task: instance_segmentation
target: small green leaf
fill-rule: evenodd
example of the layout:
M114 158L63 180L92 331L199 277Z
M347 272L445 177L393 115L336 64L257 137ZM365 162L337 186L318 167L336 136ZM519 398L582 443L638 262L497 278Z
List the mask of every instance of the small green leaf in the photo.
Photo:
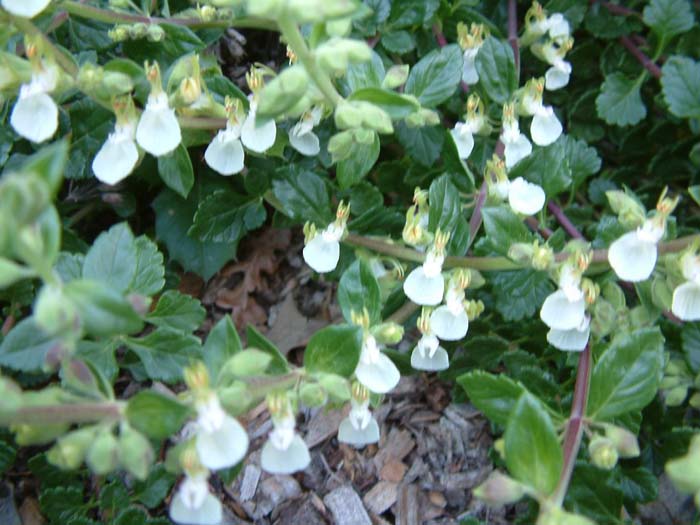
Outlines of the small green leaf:
M136 499L150 509L157 507L165 498L176 480L176 476L166 470L162 462L152 468L146 480L135 483L133 488Z
M344 377L348 377L353 374L359 361L362 344L362 330L359 326L343 325L333 325L320 330L311 337L304 353L304 366L311 373L321 372L334 373Z
M472 371L457 378L457 382L466 392L471 403L487 416L492 422L505 426L508 422L512 410L522 394L527 391L523 385L504 375L495 375L481 371Z
M503 206L496 207L486 207L482 209L484 228L493 248L497 250L506 256L512 243L529 242L532 240L532 236L523 223L511 209Z
M506 321L518 321L533 316L541 306L547 296L554 291L554 287L546 272L539 271L532 269L499 272L492 275L492 284L496 297L496 308Z
M352 64L347 69L345 78L342 79L341 86L343 89L344 95L348 96L352 93L361 89L371 87L380 88L386 73L381 57L373 50L371 60L364 62Z
M129 399L126 408L126 417L129 423L137 430L154 439L165 439L175 434L183 425L189 414L189 409L175 398L153 390L144 390Z
M134 278L129 287L129 291L147 296L151 296L157 294L164 287L165 283L164 275L165 273L163 254L159 251L157 246L154 242L144 235L135 238L136 254L136 269Z
M374 139L371 144L353 143L350 147L350 152L348 157L338 162L337 167L336 174L339 185L341 189L346 189L360 182L369 172L377 161L380 151L380 142L377 133L373 131Z
M381 41L382 45L387 51L401 55L407 53L416 47L415 40L412 34L404 30L400 30L382 34Z
M487 37L476 56L475 66L479 75L479 83L485 90L486 95L495 102L501 105L508 101L517 87L517 76L513 51L509 43L494 37Z
M602 161L595 148L587 145L583 140L576 139L569 135L563 135L561 140L564 142L565 157L571 170L571 176L573 180L573 184L575 188L579 186L589 177L595 174L600 170Z
M252 325L248 325L246 329L246 336L249 347L256 348L270 355L272 360L267 369L269 373L277 375L285 373L289 371L289 366L286 359L277 346L264 336Z
M511 179L522 177L542 187L547 197L552 198L570 187L572 180L572 172L570 163L566 153L566 139L562 137L554 143L544 148L535 148L532 154L516 164L508 175Z
M671 113L682 118L700 118L700 63L683 56L672 56L667 60L662 69L661 81L663 94Z
M74 487L65 487L59 486L42 490L39 496L39 503L43 514L50 519L54 523L65 523L74 518L85 517L87 509L84 503L83 492L80 488Z
M395 127L396 137L399 142L404 148L409 156L417 163L425 167L432 167L439 157L442 149L445 138L444 129L438 126L417 128L407 126L404 122L399 122Z
M592 465L580 461L575 464L574 471L566 497L565 504L573 511L594 519L597 524L614 524L619 523L619 515L623 500L623 495L621 491L615 484L611 472L604 471Z
M598 116L609 124L620 126L634 125L646 117L647 111L640 94L641 83L644 76L631 80L618 72L607 75L596 100L596 107Z
M166 155L160 156L157 161L159 174L164 183L183 198L187 197L194 183L194 173L192 163L187 149L182 142L174 151Z
M649 470L643 467L635 468L623 468L619 470L618 481L621 490L626 500L630 500L636 503L643 503L652 501L656 499L658 494L658 481L656 476Z
M17 452L16 447L7 442L3 440L0 440L0 474L4 474L14 464Z
M369 267L362 259L358 259L345 271L341 277L338 287L337 297L346 322L352 322L352 313L361 314L366 309L369 315L370 324L377 324L381 319L381 291L376 278Z
M303 170L294 165L290 165L277 170L273 182L273 193L283 206L284 213L296 221L301 222L309 220L315 223L320 227L324 227L332 221L328 190L324 181L320 176L310 171Z
M556 431L550 418L542 403L534 396L525 391L521 396L511 411L504 438L505 442L506 463L511 474L520 481L535 488L540 494L549 495L556 488L563 462L563 455Z
M140 338L126 338L124 341L127 347L137 355L143 364L147 374L152 379L173 383L181 381L183 369L193 361L201 357L201 343L197 337L179 332L170 328L160 328Z
M18 281L26 278L35 276L35 272L29 268L18 264L11 260L4 257L0 257L0 289L8 287Z
M83 268L83 264L85 257L83 254L79 253L60 252L54 265L54 269L59 275L61 282L66 283L82 277Z
M216 324L209 333L203 348L203 360L206 364L213 382L218 376L225 362L236 353L242 351L242 346L237 332L230 315L224 315Z
M700 325L697 323L684 323L681 330L682 351L686 362L694 374L700 373Z
M155 309L147 315L146 320L152 324L162 327L167 327L187 333L189 333L197 329L205 318L206 312L198 300L188 295L183 294L175 290L170 290L161 295Z
M603 353L595 365L592 372L587 413L590 418L600 421L606 421L612 418L644 407L653 399L656 394L663 371L663 360L664 339L658 328L645 328L626 335L617 336Z
M686 0L653 0L643 9L643 20L646 25L652 28L655 33L667 41L674 36L688 31L693 27L694 21L694 15L689 2Z
M69 149L67 140L62 140L43 147L36 153L26 159L22 165L22 171L36 173L46 184L51 197L54 197L61 185L64 171L68 158L68 153Z
M86 255L83 265L83 278L90 279L103 283L119 292L125 292L130 286L135 277L137 269L137 248L134 237L127 222L123 222L113 226L107 231L100 234L95 241Z
M414 95L424 107L431 108L435 107L452 96L461 80L463 64L462 52L459 46L453 44L431 52L426 55L413 66L411 70L405 86L405 93Z
M387 89L372 87L367 87L353 92L348 98L354 101L364 101L369 102L381 108L394 120L399 120L406 117L420 109L420 104L412 97L398 93Z
M431 183L429 190L429 202L430 204L428 229L432 232L436 232L438 228L443 232L452 234L456 226L457 220L461 213L461 204L459 196L459 192L452 182L449 175L442 175Z
M229 190L220 190L207 197L200 202L194 217L194 222L187 235L202 241L207 241L227 243L237 243L248 231L256 229L262 225L266 217L266 211L259 198L251 198L243 196Z

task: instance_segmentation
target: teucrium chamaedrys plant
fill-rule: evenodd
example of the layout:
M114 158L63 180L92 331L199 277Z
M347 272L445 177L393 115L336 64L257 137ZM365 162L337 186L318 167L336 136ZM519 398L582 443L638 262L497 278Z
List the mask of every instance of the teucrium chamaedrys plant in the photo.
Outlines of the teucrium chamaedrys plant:
M698 186L688 185L700 165L698 130L700 106L696 11L687 0L652 0L625 7L610 3L554 0L519 14L516 3L395 0L224 0L196 6L171 2L156 13L150 5L3 0L0 12L0 119L0 284L6 305L0 354L0 422L12 432L0 435L0 469L8 467L16 446L46 445L46 452L29 460L68 470L87 468L108 480L99 505L119 494L122 510L98 510L123 520L159 505L170 491L169 517L177 523L217 524L223 520L222 504L207 482L212 472L229 481L249 449L249 436L236 417L265 400L273 424L260 453L261 468L275 475L305 470L312 456L296 424L301 407L348 407L336 439L359 448L382 439L373 410L410 371L439 372L462 387L468 399L495 424L500 466L473 492L493 505L530 500L528 520L539 525L613 523L653 497L661 464L680 490L700 497L696 437L687 448L697 413L678 414L673 406L700 407L697 378L700 368L700 237L693 233L697 213L683 192L700 202ZM217 322L203 340L196 334L207 313L198 300L176 290L178 266L208 279L235 256L239 240L265 223L270 213L275 226L304 225L303 261L324 280L338 280L337 297L344 320L319 330L309 340L299 367L253 327L247 327L245 349L229 315ZM224 75L211 48L230 26L278 31L289 61L275 69L254 63L246 76L247 95ZM56 504L83 500L81 483L44 487L39 500L53 522L89 519L88 507ZM127 376L143 388L123 399L114 381ZM121 469L136 481L126 490L113 475ZM186 386L182 389L146 388L145 381ZM658 447L657 430L679 445ZM154 453L168 439L165 460Z

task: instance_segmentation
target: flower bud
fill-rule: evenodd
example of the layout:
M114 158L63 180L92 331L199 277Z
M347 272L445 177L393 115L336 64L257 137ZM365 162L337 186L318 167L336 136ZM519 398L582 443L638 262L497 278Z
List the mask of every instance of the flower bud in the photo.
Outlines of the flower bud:
M121 42L125 41L129 39L129 26L124 24L118 24L108 31L108 35L111 40L115 42Z
M664 392L664 402L666 406L673 407L679 406L683 403L687 396L688 390L687 385L678 385Z
M85 458L88 450L94 440L97 430L95 426L89 426L71 432L59 438L51 449L47 453L47 460L52 464L62 469L67 469L71 470L76 469L81 465Z
M627 429L610 424L605 424L605 432L606 436L614 445L620 457L625 458L629 458L638 457L640 453L639 445L636 436Z
M118 444L118 457L120 465L136 478L140 480L146 479L151 465L155 457L153 449L150 442L144 435L125 424L121 429Z
M328 396L325 390L317 383L305 383L300 387L299 392L301 402L308 407L318 407L322 406L327 402Z
M332 161L335 163L345 159L350 155L353 142L353 134L349 131L345 131L334 134L330 139L328 145L328 150L332 157Z
M624 191L616 190L610 190L605 193L612 211L618 214L618 219L625 228L630 229L640 226L645 221L645 210L634 198Z
M504 461L506 458L505 446L505 442L503 438L500 438L493 442L494 449L499 455Z
M45 284L40 291L34 305L34 317L39 327L50 335L57 334L71 327L77 320L77 313L75 307L70 299L65 296L60 286Z
M355 129L351 130L352 136L354 141L359 144L363 144L367 145L372 144L376 136L376 132L372 130L368 129L360 128Z
M601 469L610 470L617 464L618 458L618 451L613 442L609 438L597 435L592 438L589 444L589 452L593 464Z
M404 84L408 77L410 68L408 64L402 65L394 65L388 70L382 82L382 87L386 89L394 89Z
M117 440L110 429L103 429L97 436L92 443L87 452L86 461L91 470L98 475L103 475L109 473L117 467L119 454L119 445Z
M605 299L610 302L613 307L617 309L625 308L626 304L626 301L624 293L618 284L612 281L607 281L602 288L602 294Z
M695 392L690 398L688 402L689 405L696 409L700 409L700 392Z
M666 463L665 468L666 473L677 488L684 493L696 493L700 488L700 452L691 448L686 455L672 460ZM694 441L698 438L695 436Z
M140 39L146 37L148 33L148 25L144 23L136 23L128 26L128 33L130 39Z
M242 381L233 381L230 385L217 391L220 402L227 412L234 416L240 415L248 410L255 400L251 394L246 383Z
M372 56L372 50L364 41L335 37L320 45L315 51L316 56L319 66L332 75L339 76L343 75L347 70L349 63L361 63L371 60Z
M344 377L334 374L323 374L318 377L319 383L328 394L330 398L336 401L348 401L351 397L350 382Z
M269 365L272 359L271 355L258 349L250 348L237 353L228 360L224 365L220 373L220 381L225 384L227 379L232 378L241 378L262 375Z
M652 303L662 310L667 311L671 310L673 298L673 291L666 280L666 279L659 277L655 277L652 283L651 290Z
M284 70L277 76L267 83L260 93L257 111L257 115L261 117L275 117L285 112L294 106L307 90L308 86L308 76L303 66L299 65L292 65Z
M476 497L490 505L495 506L514 503L520 499L526 494L524 488L520 483L498 471L493 471L485 481L472 492Z
M356 104L349 102L341 102L336 107L334 116L336 125L339 129L357 128L361 126L363 121L363 115Z
M146 33L146 37L148 41L154 42L158 42L162 41L165 37L165 32L161 26L154 24L149 24Z
M339 19L333 20L326 22L326 33L331 36L342 37L349 35L351 31L352 27L352 18L340 18Z
M387 345L393 345L397 344L402 340L404 333L403 326L393 322L387 322L377 325L370 330L372 334L379 343Z
M593 306L593 314L591 324L591 331L601 338L611 333L616 329L617 323L617 314L615 309L609 302L604 299L598 299Z

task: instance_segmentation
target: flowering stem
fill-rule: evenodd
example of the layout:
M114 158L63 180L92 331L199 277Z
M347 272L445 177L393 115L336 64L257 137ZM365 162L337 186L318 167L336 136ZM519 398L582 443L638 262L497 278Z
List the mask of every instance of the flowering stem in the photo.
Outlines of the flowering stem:
M309 50L296 22L294 19L288 16L281 16L278 23L281 34L303 65L305 69L316 85L333 107L339 104L343 99L334 86L329 77L325 72L320 69L313 53Z
M517 11L517 0L509 0L508 5L508 40L513 50L515 68L519 75L520 56L518 42Z
M580 446L583 432L583 420L587 403L588 394L591 371L591 363L590 346L586 345L579 360L573 400L570 414L564 436L564 461L558 484L552 498L556 506L561 506L564 500L569 485Z
M17 411L4 412L0 413L0 425L5 426L12 424L21 424L38 425L68 423L81 423L108 420L118 421L123 415L124 404L117 402L108 402L104 403L91 403L20 407Z
M78 69L75 63L58 48L53 43L45 34L41 31L28 19L20 17L12 17L12 24L23 33L40 37L46 46L51 49L55 59L60 67L70 75L74 77L78 74Z
M580 239L585 240L583 235L569 219L561 208L554 202L550 201L547 207L552 213L560 224L568 234L572 237L576 239Z

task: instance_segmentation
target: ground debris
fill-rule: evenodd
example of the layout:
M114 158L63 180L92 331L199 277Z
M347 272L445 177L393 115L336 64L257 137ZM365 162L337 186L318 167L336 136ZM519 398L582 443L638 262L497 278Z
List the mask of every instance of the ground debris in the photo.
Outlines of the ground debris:
M371 525L371 520L358 495L351 486L346 485L337 488L326 495L323 500L325 504L330 510L333 516L335 525Z

